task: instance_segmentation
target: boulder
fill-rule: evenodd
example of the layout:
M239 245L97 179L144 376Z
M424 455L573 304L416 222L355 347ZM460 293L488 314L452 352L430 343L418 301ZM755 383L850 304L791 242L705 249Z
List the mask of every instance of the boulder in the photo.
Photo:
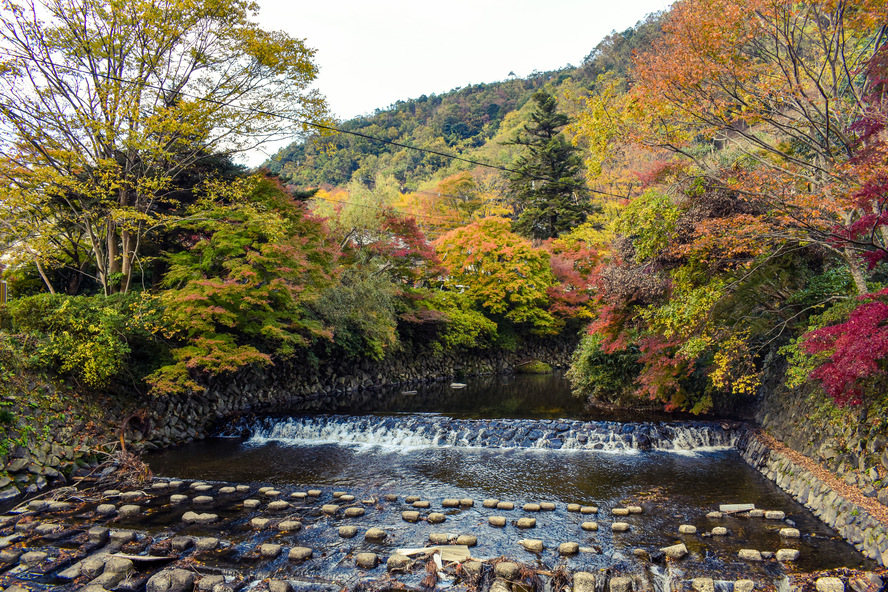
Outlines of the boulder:
M366 569L371 569L375 568L378 564L379 560L378 556L374 553L363 552L365 553L358 553L356 556L356 563L358 567Z
M520 568L518 564L508 561L503 561L496 564L494 568L494 572L496 576L508 580L514 580L518 577Z
M388 558L387 563L387 571L404 571L408 570L412 564L412 560L406 555L395 553Z
M631 592L632 588L632 581L631 577L621 576L610 578L609 584L609 588L610 592Z
M752 549L741 549L738 554L738 557L743 560L750 561L762 561L762 555L760 551Z
M680 559L688 554L688 549L684 543L674 545L665 547L658 549L669 559Z
M800 555L800 551L796 549L779 549L776 553L776 560L781 562L786 561L794 561L798 559Z
M543 541L536 539L522 539L517 542L528 551L535 552L542 552L544 548Z
M388 534L384 530L377 528L371 528L366 531L365 535L365 539L376 542L384 540Z
M404 511L401 515L404 521L414 523L419 521L420 513L416 511Z
M558 551L560 555L564 556L577 554L579 551L579 544L575 542L567 542L559 544Z
M436 512L432 512L427 516L427 520L429 523L436 524L444 522L446 520L446 516L442 513Z
M292 561L302 561L312 557L313 553L312 549L305 547L293 547L289 552L288 559Z
M266 543L259 546L259 553L262 558L271 559L276 557L280 554L282 549L281 545L277 544Z
M338 532L340 537L345 538L352 538L356 536L358 532L358 528L356 526L348 525L344 525L339 528Z
M686 524L679 525L678 532L681 534L694 534L698 531L695 526Z
M596 592L596 578L594 574L587 572L575 572L573 576L573 588L572 592Z

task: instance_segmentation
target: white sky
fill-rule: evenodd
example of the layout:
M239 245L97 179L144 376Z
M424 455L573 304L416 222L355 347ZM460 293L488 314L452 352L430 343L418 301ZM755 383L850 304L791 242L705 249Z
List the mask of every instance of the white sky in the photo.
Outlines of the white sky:
M457 87L503 80L512 72L521 78L533 72L557 69L570 64L577 65L611 30L624 31L651 12L667 8L671 0L450 0L435 2L428 0L316 0L308 3L289 0L257 0L261 8L257 19L263 28L281 30L306 40L308 46L317 49L315 61L321 69L315 85L327 98L332 114L343 120L384 108L397 101L446 92ZM272 154L281 146L265 146L265 152Z

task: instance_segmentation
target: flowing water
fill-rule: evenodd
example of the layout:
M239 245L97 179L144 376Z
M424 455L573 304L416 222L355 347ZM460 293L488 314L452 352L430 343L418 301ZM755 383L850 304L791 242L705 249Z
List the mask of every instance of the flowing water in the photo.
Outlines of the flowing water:
M452 389L446 384L429 385L415 394L381 393L342 401L343 407L362 410L362 414L291 415L246 419L224 426L219 437L151 455L147 459L154 472L162 476L271 485L296 492L316 487L329 496L335 490L347 491L359 499L395 494L399 501L369 511L361 526L387 526L395 533L379 550L386 555L399 547L422 547L431 532L473 533L480 538L472 556L515 555L517 538L544 539L547 549L531 558L550 568L561 561L556 551L559 542L576 541L589 550L570 560L570 568L592 570L638 564L632 552L640 548L656 556L658 548L684 541L691 553L675 574L672 567L652 565L646 571L654 589L664 588L671 579L707 574L718 580L747 577L772 581L783 576L780 566L771 561L756 566L736 559L742 547L774 552L781 547L801 550L797 570L866 566L864 558L804 508L745 463L734 449L737 433L728 422L698 422L664 423L661 417L645 416L644 421L588 416L570 395L567 382L554 377L519 377L470 381L465 389ZM444 525L408 525L400 520L400 511L411 508L402 500L411 494L430 501L439 512L444 498L474 498L475 507L449 510ZM724 503L754 503L758 509L781 510L804 533L802 539L786 540L777 535L786 522L736 516L711 519L705 515ZM342 546L333 529L307 527L303 536L308 546ZM520 508L528 502L555 502L557 511L529 514ZM483 508L480 502L488 497L511 501L517 507L510 511ZM640 505L644 513L614 518L610 510L630 504ZM514 529L515 519L532 515L538 526L528 532ZM506 515L511 525L502 530L486 526L489 515ZM565 511L567 503L598 507L597 516ZM632 526L628 533L611 533L610 522L624 519ZM330 526L333 519L305 514L303 521ZM602 524L597 532L582 531L579 524L593 519ZM696 525L698 535L678 535L680 524ZM715 526L727 526L730 536L709 536Z

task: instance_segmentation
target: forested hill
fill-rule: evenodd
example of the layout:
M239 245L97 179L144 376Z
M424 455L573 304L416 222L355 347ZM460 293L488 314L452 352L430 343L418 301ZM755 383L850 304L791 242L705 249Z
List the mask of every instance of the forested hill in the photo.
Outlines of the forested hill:
M511 77L507 80L458 88L441 95L432 94L396 103L369 116L360 117L338 124L339 129L385 140L445 153L479 158L501 165L509 165L515 155L503 146L526 119L526 105L535 91L546 86L566 104L566 97L577 97L593 86L599 75L610 72L625 78L634 49L649 45L659 33L661 14L655 13L623 32L612 32L594 48L579 67L567 66L559 70L535 73L526 78ZM329 135L316 135L288 146L266 162L265 167L291 184L304 187L317 187L323 185L344 186L354 179L370 184L379 174L394 176L404 189L415 190L441 172L451 173L466 165L453 162L448 158L378 142L356 135L341 133Z

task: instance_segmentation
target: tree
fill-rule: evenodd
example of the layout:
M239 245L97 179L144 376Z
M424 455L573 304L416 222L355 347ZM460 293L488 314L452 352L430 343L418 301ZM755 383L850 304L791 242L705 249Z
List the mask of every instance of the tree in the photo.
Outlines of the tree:
M582 178L582 162L578 154L578 149L567 141L559 131L570 122L566 115L557 112L557 102L554 96L542 90L532 95L535 106L530 123L525 125L511 143L525 148L528 153L519 158L509 184L509 193L515 201L519 212L515 230L525 236L537 239L555 238L560 234L585 222L587 216L596 210L589 200L588 191Z
M0 23L0 43L5 48L0 70L0 171L15 200L8 206L4 195L3 211L27 221L28 232L18 228L20 246L38 262L50 256L45 252L60 227L77 229L90 253L95 273L105 292L129 290L145 242L175 214L175 201L169 193L182 173L199 161L220 153L233 155L304 128L291 122L316 119L326 113L323 97L308 88L316 74L313 53L302 40L261 29L249 19L258 6L246 0L132 0L50 0L15 3L6 1Z

